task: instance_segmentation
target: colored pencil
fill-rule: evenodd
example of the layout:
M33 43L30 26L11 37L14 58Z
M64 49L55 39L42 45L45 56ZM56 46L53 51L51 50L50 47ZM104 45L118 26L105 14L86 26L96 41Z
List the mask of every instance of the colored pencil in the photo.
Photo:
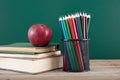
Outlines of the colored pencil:
M88 37L89 30L90 24L90 15L87 15L87 39Z
M75 55L71 47L71 43L68 41L66 41L67 44L69 48L70 52L67 54L71 56L68 58L72 57L71 58L73 62L71 65L74 67L73 70L77 70L78 69L76 65L77 65L77 61L75 57ZM62 20L66 31L67 33L67 39L71 38L70 37L70 35L69 33L68 35L69 31L65 22L65 18L63 16L63 20Z
M76 45L74 45L77 59L79 64L80 70L83 71L84 69L83 61L82 56L80 45L79 41L75 41L74 44ZM74 25L72 25L75 35L75 39L79 39L78 36L79 34L76 33L78 32L75 24L75 20L76 16L72 15L72 24Z
M63 53L68 55L68 57L70 64L72 70L74 70L75 66L74 68L74 65L75 64L72 57L74 56L71 55L71 51L69 47L70 47L68 43L67 42L65 46L65 43L64 45L66 49L66 53ZM61 23L61 27L63 31L64 35L64 39L67 39L68 38L67 34L68 35L66 31L66 29L62 18L59 18L59 22ZM68 53L70 54L67 54Z
M79 70L79 65L77 60L76 55L74 48L74 43L73 45L72 41L69 40L69 41L72 51L75 63L76 70ZM67 30L69 34L69 35L70 38L68 39L72 39L70 31L69 24L67 20L69 17L65 17L65 19Z
M78 27L77 32L78 30L78 36L79 40L82 40L83 39L82 26L80 19L81 12L80 14L78 13L76 13L76 24Z

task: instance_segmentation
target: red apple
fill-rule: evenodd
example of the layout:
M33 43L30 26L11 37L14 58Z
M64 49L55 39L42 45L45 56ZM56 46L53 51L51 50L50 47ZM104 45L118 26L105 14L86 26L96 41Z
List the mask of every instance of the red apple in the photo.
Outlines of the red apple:
M35 24L31 26L28 31L28 36L30 43L34 46L44 46L48 45L48 44L50 41L52 37L52 29L47 26L43 24Z

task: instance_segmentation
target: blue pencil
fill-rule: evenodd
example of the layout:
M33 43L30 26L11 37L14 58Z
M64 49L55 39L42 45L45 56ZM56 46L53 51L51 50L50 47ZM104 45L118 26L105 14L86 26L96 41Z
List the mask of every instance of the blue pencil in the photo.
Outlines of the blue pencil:
M79 66L75 53L74 46L72 41L69 41L71 52L72 50L72 55L74 60L75 66L75 70L73 71L77 71L80 70L79 67ZM64 20L67 31L68 37L68 39L72 39L70 31L69 27L70 29L68 22L68 20L66 20L70 17L65 16Z
M75 68L75 63L73 61L73 55L72 57L71 53L72 55L69 43L66 42L67 53L70 53L66 55L68 55L68 58L70 62L71 69L74 70ZM59 20L61 24L62 29L64 34L64 39L68 39L68 33L67 35L65 24L62 18L59 18Z

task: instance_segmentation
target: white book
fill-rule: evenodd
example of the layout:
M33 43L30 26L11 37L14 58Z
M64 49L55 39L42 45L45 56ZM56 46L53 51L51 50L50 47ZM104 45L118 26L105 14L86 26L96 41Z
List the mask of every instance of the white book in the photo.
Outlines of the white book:
M55 56L51 56L42 58L35 58L27 59L29 58L24 59L16 58L0 58L0 68L2 69L15 71L29 73L34 74L47 71L59 68L62 68L63 64L63 57L60 55L53 55Z

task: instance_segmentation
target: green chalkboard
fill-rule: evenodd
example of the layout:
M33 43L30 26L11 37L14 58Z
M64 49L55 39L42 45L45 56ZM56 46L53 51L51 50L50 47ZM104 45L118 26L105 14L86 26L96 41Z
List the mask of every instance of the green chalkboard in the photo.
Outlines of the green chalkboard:
M65 15L69 13L82 12L84 12L83 11L88 13L91 14L91 21L89 33L90 43L90 58L93 59L110 59L108 58L115 59L120 58L120 0L0 0L0 44L5 44L17 42L28 42L27 33L27 32L29 28L32 24L41 23L45 24L52 28L54 34L52 39L51 42L59 42L61 45L61 38L62 38L59 26L58 19L59 16ZM61 47L62 49L62 44Z

